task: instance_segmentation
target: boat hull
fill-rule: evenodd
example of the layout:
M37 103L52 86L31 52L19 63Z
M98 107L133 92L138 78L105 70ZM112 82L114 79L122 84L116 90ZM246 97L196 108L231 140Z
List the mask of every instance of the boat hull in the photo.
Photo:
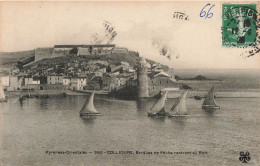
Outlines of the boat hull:
M99 113L84 113L79 115L81 116L79 117L88 117L101 116L101 114Z
M170 114L167 113L163 114L155 113L148 113L148 117L153 117L157 118L166 117Z
M202 109L207 110L215 110L220 109L220 106L204 105L202 105Z
M199 96L194 96L194 99L197 100L201 100L201 97Z

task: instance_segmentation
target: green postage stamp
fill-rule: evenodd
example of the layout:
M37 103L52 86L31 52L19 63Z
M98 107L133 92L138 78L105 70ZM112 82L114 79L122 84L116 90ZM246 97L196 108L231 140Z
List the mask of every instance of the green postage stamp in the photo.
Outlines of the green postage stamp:
M252 46L252 47L256 46L257 42L257 15L256 4L223 4L222 7L222 46L233 47L245 47Z

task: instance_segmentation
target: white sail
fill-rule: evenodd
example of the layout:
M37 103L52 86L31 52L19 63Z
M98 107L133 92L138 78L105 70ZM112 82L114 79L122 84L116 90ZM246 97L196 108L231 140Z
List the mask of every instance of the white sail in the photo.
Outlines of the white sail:
M163 110L165 106L165 102L167 98L167 95L168 91L166 91L166 93L160 97L160 99L155 103L154 103L152 107L149 111L149 113L154 113L155 114Z
M185 100L187 93L187 91L185 91L178 99L175 103L171 109L169 114L172 115L186 115L188 114L186 110Z
M216 106L217 106L217 105L214 99L214 86L213 86L208 93L203 103L203 105Z
M5 99L5 97L6 97L2 87L2 85L0 85L0 99Z
M94 99L94 92L92 92L92 93L88 100L86 100L86 101L82 108L80 112L80 115L89 114L101 114L95 109L93 101Z

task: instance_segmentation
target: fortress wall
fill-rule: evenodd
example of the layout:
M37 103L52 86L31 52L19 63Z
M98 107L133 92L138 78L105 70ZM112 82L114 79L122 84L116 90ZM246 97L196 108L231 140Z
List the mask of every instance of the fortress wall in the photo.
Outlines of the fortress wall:
M115 53L128 53L128 49L126 48L115 47L115 45L57 45L53 48L49 47L50 48L39 48L35 49L35 61L45 58L51 58L56 57L65 56L70 53L71 50L76 47L78 48L78 55L90 55L89 48L92 47L92 55L107 55Z
M73 48L54 48L52 54L53 57L65 56L68 55Z
M126 48L115 47L113 50L113 53L128 53L128 49Z
M48 58L46 57L50 58L52 56L53 48L39 48L35 49L35 61L40 60L38 59Z

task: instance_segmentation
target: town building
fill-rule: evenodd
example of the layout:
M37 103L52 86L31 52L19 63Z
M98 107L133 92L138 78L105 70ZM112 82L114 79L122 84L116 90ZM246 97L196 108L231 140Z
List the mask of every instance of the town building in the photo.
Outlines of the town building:
M24 80L25 84L23 85L39 85L40 83L40 79L33 77L35 78L24 78Z
M11 75L14 75L19 73L21 71L19 69L15 67L16 68L12 68L10 71Z
M91 90L101 90L102 88L102 79L104 79L100 76L95 76L91 78L88 83L86 89Z
M15 91L20 90L20 89L22 85L22 81L23 81L22 77L12 76L10 76L9 79L9 85L10 86L6 87L7 91Z
M85 78L71 78L70 81L70 89L75 90L82 90L86 87L87 83L87 79Z
M51 76L47 76L47 84L56 85L62 85L63 84L63 80L64 76L60 75L49 75Z
M63 85L69 87L71 84L71 78L69 77L64 77L63 80Z
M175 80L171 78L171 76L166 73L162 71L158 71L160 72L153 72L148 74L149 80L148 79L148 84L149 96L152 97L158 94L162 91L167 88L173 88L178 89L179 85L178 84Z
M126 86L137 86L137 79L133 77L130 77L126 82Z

